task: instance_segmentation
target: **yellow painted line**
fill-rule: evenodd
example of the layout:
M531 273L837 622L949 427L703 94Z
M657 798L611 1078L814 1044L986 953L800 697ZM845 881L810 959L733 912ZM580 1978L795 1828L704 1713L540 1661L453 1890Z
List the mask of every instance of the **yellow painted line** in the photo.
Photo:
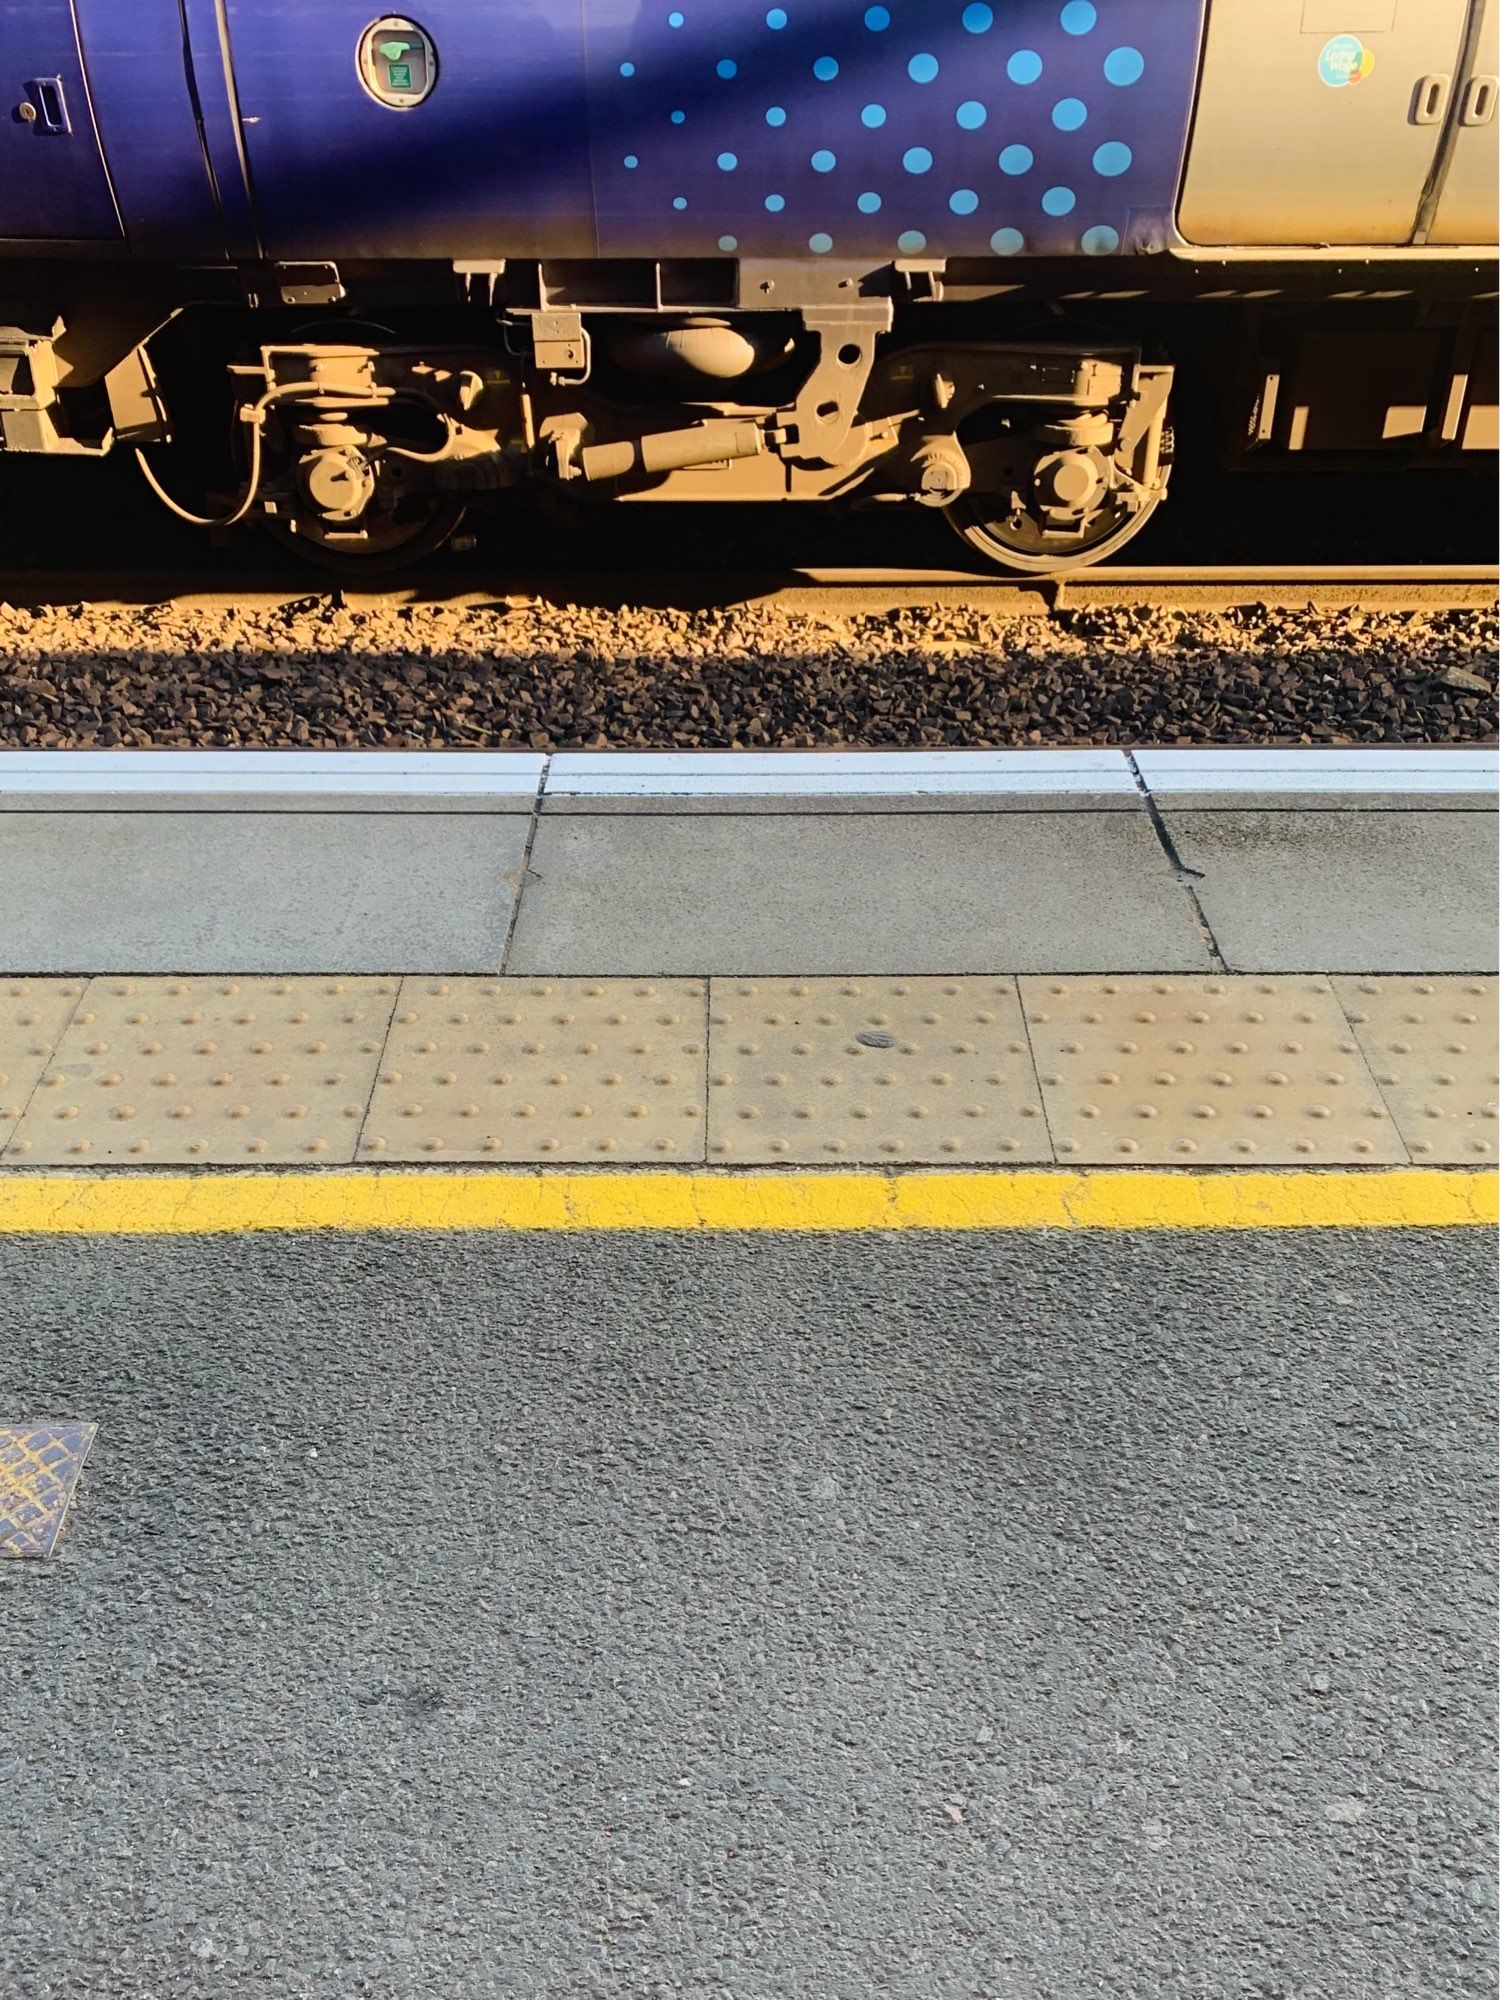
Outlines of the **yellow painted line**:
M489 1171L435 1173L390 1170L174 1174L15 1174L0 1176L0 1233L169 1235L280 1231L764 1231L1269 1229L1493 1226L1500 1218L1494 1170L1426 1169L1227 1172L1041 1170L961 1173L649 1172L550 1173Z

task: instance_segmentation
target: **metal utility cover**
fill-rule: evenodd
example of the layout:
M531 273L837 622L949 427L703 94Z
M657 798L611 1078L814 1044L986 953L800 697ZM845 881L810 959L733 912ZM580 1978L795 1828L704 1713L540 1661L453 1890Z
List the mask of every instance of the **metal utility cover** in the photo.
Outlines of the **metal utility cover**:
M457 978L403 981L360 1155L367 1159L602 1164L703 1159L707 987L699 980Z
M0 1558L44 1558L52 1555L85 1460L98 1429L92 1422L44 1421L0 1427Z
M84 991L84 982L58 979L12 980L0 985L0 1147L11 1136L46 1067L58 1039Z
M709 1158L717 1161L834 1162L1019 1162L1051 1159L1050 1144L1014 980L980 977L715 980L710 1017Z
M91 981L5 1153L8 1162L27 1165L116 1163L226 1165L352 1162L398 981L352 978L136 979L101 978Z
M1396 1164L1408 1156L1327 978L1145 977L1078 980L1027 978L1019 982L1050 1126L1060 1160L1081 1164Z
M1339 978L1333 984L1412 1158L1422 1164L1472 1164L1495 1158L1497 1147L1497 999L1500 983L1495 977Z

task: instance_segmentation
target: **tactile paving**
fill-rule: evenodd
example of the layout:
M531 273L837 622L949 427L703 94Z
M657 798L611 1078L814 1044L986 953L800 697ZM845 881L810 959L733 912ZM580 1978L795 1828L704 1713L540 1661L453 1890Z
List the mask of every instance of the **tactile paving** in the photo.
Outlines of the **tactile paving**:
M359 1156L366 1159L608 1164L702 1160L706 1054L706 986L699 980L408 978L402 985Z
M38 979L0 982L0 1150L13 1132L46 1067L58 1039L85 989L82 980Z
M62 1420L0 1427L0 1558L46 1558L52 1553L98 1426L91 1423Z
M4 1154L11 1164L237 1165L352 1162L398 981L375 978L104 978L91 980Z
M1500 1092L1500 1067L1496 1057L1499 983L1494 977L1384 977L1339 977L1333 985L1412 1158L1420 1164L1474 1164L1495 1158L1497 1149L1497 1096Z
M711 986L710 1028L709 1159L724 1162L1019 1162L1051 1159L1051 1148L1013 979L915 977L901 978L716 979Z
M1328 980L1322 977L1139 976L1083 980L1034 977L1019 982L1054 1144L1063 1163L1213 1165L1338 1163L1375 1165L1405 1162L1404 1146Z

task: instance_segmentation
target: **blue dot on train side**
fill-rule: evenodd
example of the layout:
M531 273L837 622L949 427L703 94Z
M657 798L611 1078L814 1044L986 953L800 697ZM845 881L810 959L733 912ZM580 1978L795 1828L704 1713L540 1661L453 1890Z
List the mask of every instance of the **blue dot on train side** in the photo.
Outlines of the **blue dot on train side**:
M721 251L734 251L738 246L738 240L734 235L721 235L718 241L718 246Z
M673 199L672 207L676 210L685 210L688 206L687 198L683 196L678 196Z
M907 66L909 76L915 82L925 84L935 79L939 72L939 64L937 58L931 54L923 52L913 56Z
M667 18L669 26L675 29L684 26L684 15L679 11L670 12Z
M818 57L813 66L813 73L819 81L830 81L837 77L839 70L839 65L836 59L830 56Z
M1133 158L1131 148L1122 142L1110 141L1099 146L1093 156L1093 164L1096 172L1107 178L1113 178L1123 174L1130 168Z
M998 255L1014 255L1024 248L1024 237L1021 232L1013 228L1006 227L995 231L990 238L990 246Z
M1019 85L1030 85L1039 79L1043 72L1043 64L1041 56L1033 50L1023 49L1015 52L1008 60L1006 68L1009 79Z
M622 165L627 169L635 169L638 165L638 156L629 154L623 157Z
M862 124L869 129L878 129L885 124L887 116L885 108L878 104L869 104L863 108L860 115Z
M1002 172L1009 176L1018 176L1028 171L1034 163L1034 156L1030 148L1022 144L1015 143L1005 147L998 156L998 164Z
M771 213L780 213L785 207L785 198L779 194L772 194L765 197L764 204L765 209Z
M773 106L768 108L765 114L765 122L774 129L786 125L788 115L785 109L779 106Z
M723 171L727 172L734 171L738 165L738 158L734 153L726 151L719 154L717 158L717 165Z
M676 125L684 124L686 115L684 111L678 109L671 112L669 121Z
M879 194L872 192L864 192L858 196L856 204L859 211L864 214L873 214L880 211L882 204L882 199Z
M967 5L963 10L962 23L965 29L972 34L980 34L988 31L993 24L994 16L992 8L980 0L974 0L974 4Z
M1145 65L1144 58L1139 50L1129 45L1116 48L1106 56L1103 66L1104 75L1109 82L1117 86L1128 86L1137 82L1144 73Z
M1076 205L1076 196L1073 190L1065 186L1057 185L1047 189L1043 196L1041 206L1048 216L1059 217L1069 214Z
M955 113L956 122L964 130L978 130L985 124L988 114L986 106L975 100L969 100L959 105Z
M1081 246L1085 253L1092 255L1108 255L1119 249L1121 240L1118 231L1107 225L1096 225L1086 230L1081 237Z
M877 5L867 9L864 16L865 27L873 32L881 32L890 26L891 17L887 8Z
M619 67L619 72L621 76L627 78L632 77L635 73L635 67L633 63L629 62L622 62Z
M1064 98L1054 105L1051 116L1054 126L1061 131L1070 132L1077 130L1086 122L1088 114L1086 105L1078 98Z
M782 8L773 8L766 14L766 25L773 30L779 30L785 27L788 21L788 14Z
M1078 36L1088 33L1097 24L1097 10L1091 0L1067 0L1059 15L1060 24L1067 34Z
M915 254L926 248L927 240L925 234L917 230L902 231L897 240L897 249L907 254Z
M921 174L927 172L933 166L933 154L925 147L910 147L903 155L903 165L908 173Z
M718 61L716 65L716 73L721 79L730 80L737 75L737 64L731 59L724 58Z
M825 254L833 248L833 238L825 232L816 232L808 239L809 247L815 254Z
M958 189L949 198L949 208L955 215L969 215L974 213L979 205L979 197L976 191L967 189Z
M836 156L831 150L821 149L811 154L810 163L815 172L826 174L833 171L837 164Z

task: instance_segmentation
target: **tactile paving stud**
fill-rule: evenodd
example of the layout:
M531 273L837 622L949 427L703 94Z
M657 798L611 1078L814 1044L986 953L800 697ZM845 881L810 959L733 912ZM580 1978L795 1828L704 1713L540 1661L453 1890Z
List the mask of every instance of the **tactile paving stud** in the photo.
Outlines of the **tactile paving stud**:
M536 1164L679 1162L703 1159L707 988L702 981L633 979L409 978L403 982L360 1150L362 1160L526 1162Z
M1333 986L1411 1156L1419 1164L1479 1164L1496 1159L1500 1067L1496 1056L1500 985L1495 977L1436 976L1408 977L1337 977Z
M710 1015L709 1160L722 1162L843 1163L984 1163L1051 1160L1050 1143L1013 979L915 976L906 978L717 979L712 982Z
M1404 1163L1406 1151L1326 977L1122 976L1102 979L1025 978L1019 983L1052 1135L1062 1163L1174 1166Z
M5 1152L6 1162L23 1165L239 1165L347 1163L353 1161L398 981L378 978L102 978L90 981Z
M13 1133L84 990L83 980L36 979L0 981L0 1150Z

